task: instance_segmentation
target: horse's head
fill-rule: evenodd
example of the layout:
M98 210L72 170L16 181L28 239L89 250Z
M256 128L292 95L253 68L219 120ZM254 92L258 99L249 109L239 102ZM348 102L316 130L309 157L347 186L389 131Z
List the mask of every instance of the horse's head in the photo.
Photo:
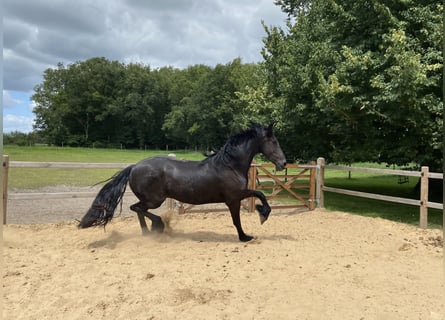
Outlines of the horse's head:
M266 127L255 125L255 128L259 134L259 138L261 136L260 151L268 160L275 164L277 170L279 171L284 169L286 165L286 159L278 141L273 132L273 124Z

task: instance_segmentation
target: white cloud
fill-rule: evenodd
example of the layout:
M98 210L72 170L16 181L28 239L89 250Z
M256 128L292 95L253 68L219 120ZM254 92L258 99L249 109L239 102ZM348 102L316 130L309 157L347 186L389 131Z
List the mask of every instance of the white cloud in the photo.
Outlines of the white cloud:
M37 105L34 101L31 101L29 105L28 104L29 111L33 112L33 111Z
M3 107L6 108L11 108L20 104L24 102L20 100L13 98L7 90L3 90Z
M262 38L266 35L261 24L261 19L268 25L285 25L286 16L272 0L161 0L157 1L135 0L92 0L41 0L37 1L19 0L3 0L2 5L3 24L3 100L9 114L4 116L4 132L17 131L28 132L32 130L32 112L33 104L28 102L34 87L43 82L44 71L48 68L56 68L59 61L65 65L95 57L102 57L127 63L132 62L143 63L155 68L165 66L184 68L190 65L201 64L212 66L219 64L225 64L239 57L245 62L256 62L261 60Z
M30 117L11 115L12 114L7 114L3 116L3 132L5 133L9 133L15 131L24 132L22 133L27 133L31 132L33 128L34 118Z
M159 1L125 0L116 1L100 0L93 2L86 0L78 0L74 3L67 0L42 0L36 1L14 0L5 0L3 4L4 30L4 87L9 90L24 91L30 92L34 86L42 82L42 75L45 69L55 67L59 61L66 64L94 57L103 56L110 60L129 61L137 60L153 67L172 66L181 68L196 64L214 65L227 63L240 56L245 62L255 62L261 60L262 37L266 36L261 24L262 19L269 25L283 25L287 16L270 0L245 0L241 1L225 0L165 0Z

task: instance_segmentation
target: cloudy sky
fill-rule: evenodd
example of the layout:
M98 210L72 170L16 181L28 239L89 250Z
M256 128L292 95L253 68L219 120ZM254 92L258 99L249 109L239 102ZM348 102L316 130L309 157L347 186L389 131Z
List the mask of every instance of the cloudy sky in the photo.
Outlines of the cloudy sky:
M59 61L66 64L98 56L123 62L140 62L155 68L166 66L184 68L190 65L201 64L213 66L219 63L225 64L240 56L243 62L255 62L263 60L260 53L265 33L261 24L261 19L268 25L284 26L286 17L275 4L273 0L80 0L73 1L64 0L3 0L3 132L19 131L28 132L32 130L33 117L31 96L35 85L43 82L42 74L45 69L55 67Z

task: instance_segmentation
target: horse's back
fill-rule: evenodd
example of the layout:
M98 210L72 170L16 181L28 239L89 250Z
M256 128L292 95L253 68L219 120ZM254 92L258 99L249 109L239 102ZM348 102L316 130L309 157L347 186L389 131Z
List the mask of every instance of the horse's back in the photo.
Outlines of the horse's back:
M135 165L131 173L130 179L130 183L136 183L144 181L151 184L158 182L163 182L169 176L169 172L177 170L178 165L181 161L170 157L164 156L154 156L156 157L147 158L142 160Z
M159 198L168 197L187 203L195 204L213 202L223 202L223 198L221 193L222 185L221 172L217 170L207 162L195 161L179 160L169 157L158 156L145 159L136 164L131 174L130 181L130 186L133 191L138 197L143 196L148 199L154 196Z
M147 171L154 171L158 173L168 173L176 170L187 171L189 170L194 171L198 170L201 162L197 161L181 160L167 156L156 156L144 159L137 163L135 167L140 170Z
M199 172L200 163L196 161L177 160L177 159L165 156L156 156L142 160L135 165L131 173L130 180L130 185L132 189L142 189L144 190L156 188L161 189L165 192L174 185L183 184L192 179Z

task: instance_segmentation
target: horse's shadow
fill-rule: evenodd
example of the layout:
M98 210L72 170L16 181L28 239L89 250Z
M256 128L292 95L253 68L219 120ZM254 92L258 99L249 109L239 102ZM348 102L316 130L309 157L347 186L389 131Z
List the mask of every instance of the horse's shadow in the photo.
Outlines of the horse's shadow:
M240 243L240 242L236 234L217 233L210 231L196 231L194 232L189 232L185 233L179 232L174 232L170 234L172 239L189 240L199 242L203 242ZM245 243L254 243L263 240L271 240L273 241L280 240L297 241L297 239L290 235L275 235L263 235L258 237L254 235L254 240Z
M166 233L165 232L165 236L172 240L176 242L181 241L210 242L217 242L234 243L239 242L238 237L234 234L218 233L210 231L199 231L187 232L175 231L171 231Z
M203 243L207 242L212 243L240 243L240 242L236 234L218 233L210 231L196 231L192 232L170 231L159 234L161 233L152 232L147 235L135 234L136 233L128 234L123 234L113 230L106 238L95 241L88 245L88 249L102 248L115 249L118 244L136 238L146 238L152 241L160 242L160 243L193 241L194 242ZM264 235L259 237L255 237L254 240L246 243L258 243L264 240L279 241L277 240L297 241L297 239L290 235L281 234L283 235L273 234L275 235Z
M87 245L88 249L101 248L115 249L118 244L133 238L135 238L140 235L134 234L123 234L119 232L115 231L112 231L112 232L108 234L106 238L91 242L88 246Z

